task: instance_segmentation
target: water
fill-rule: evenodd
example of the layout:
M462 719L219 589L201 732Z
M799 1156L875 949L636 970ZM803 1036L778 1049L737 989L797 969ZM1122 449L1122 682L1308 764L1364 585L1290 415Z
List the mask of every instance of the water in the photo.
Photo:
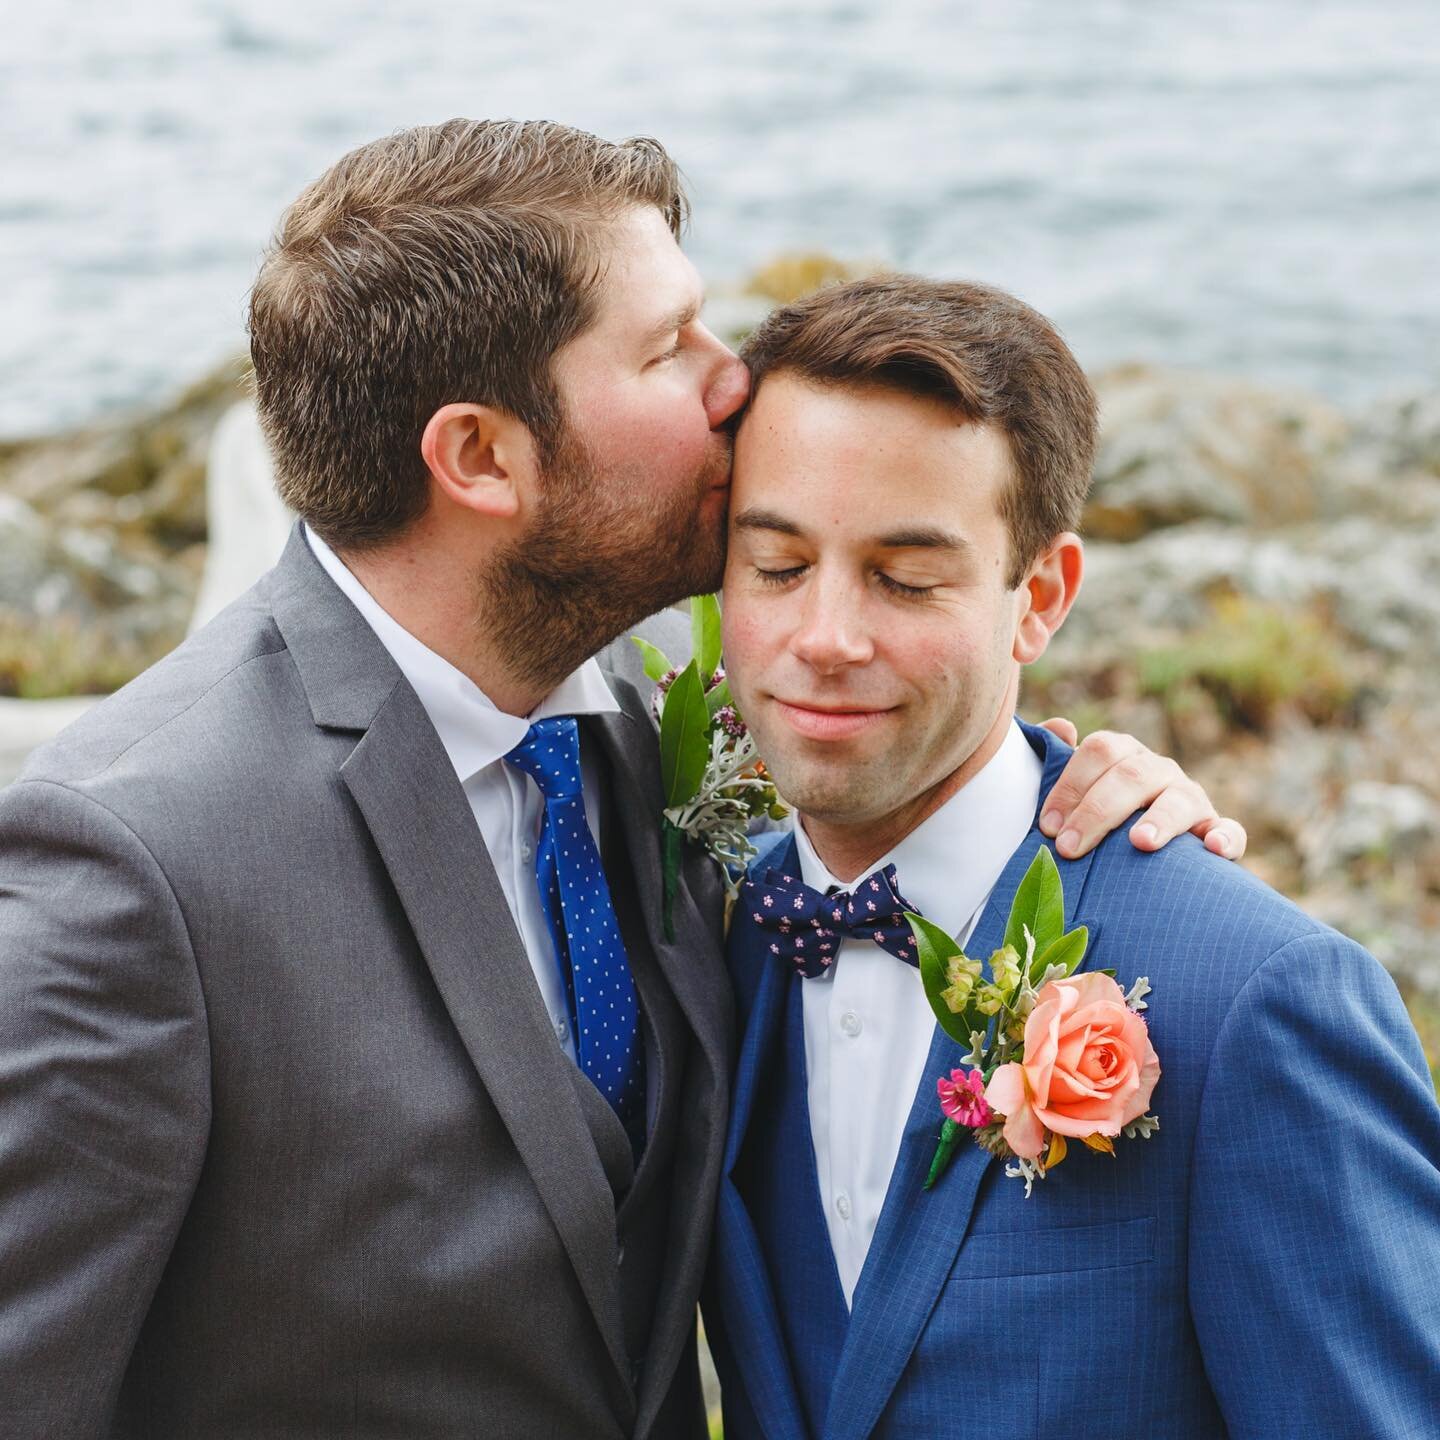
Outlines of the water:
M1440 379L1440 5L1434 0L1005 0L731 0L728 5L429 0L211 0L180 4L9 0L0 21L0 261L6 289L0 337L0 436L57 428L172 391L243 346L244 295L275 218L300 187L350 146L394 128L460 114L550 116L614 137L643 131L661 136L687 170L697 207L689 248L716 288L783 249L809 248L1007 285L1056 318L1088 366L1138 357L1310 387L1348 404Z

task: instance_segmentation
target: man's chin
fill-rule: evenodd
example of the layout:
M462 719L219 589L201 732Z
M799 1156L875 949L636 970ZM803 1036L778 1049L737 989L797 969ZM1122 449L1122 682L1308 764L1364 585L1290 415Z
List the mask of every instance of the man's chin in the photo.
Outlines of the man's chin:
M877 808L875 791L857 778L851 765L837 755L829 765L811 763L796 765L766 761L770 773L786 803L803 816L826 824L846 826L862 823L885 811ZM837 778L843 771L844 783L837 784Z

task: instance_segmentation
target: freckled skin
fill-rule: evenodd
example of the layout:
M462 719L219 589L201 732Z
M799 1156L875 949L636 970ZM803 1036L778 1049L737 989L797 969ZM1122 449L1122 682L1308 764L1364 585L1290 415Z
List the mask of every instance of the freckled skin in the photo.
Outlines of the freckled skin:
M737 437L724 601L725 651L735 696L782 793L804 815L807 831L839 878L853 878L955 793L998 750L1014 708L1021 664L1037 659L1058 619L1039 625L1032 583L1005 589L1010 539L997 504L1011 473L1008 441L994 426L966 424L942 403L877 387L819 386L782 371L764 380Z

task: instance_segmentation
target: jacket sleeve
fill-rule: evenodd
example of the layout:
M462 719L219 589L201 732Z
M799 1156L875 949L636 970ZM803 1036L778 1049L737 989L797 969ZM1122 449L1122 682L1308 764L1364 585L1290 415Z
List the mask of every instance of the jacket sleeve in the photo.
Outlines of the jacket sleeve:
M4 1395L4 1433L13 1440L105 1434L126 1365L185 1212L203 1158L210 1116L209 1054L204 1007L187 930L175 895L152 855L132 831L100 804L62 785L28 780L0 793L0 1395Z
M1390 977L1366 951L1335 933L1317 933L1289 943L1260 966L1238 994L1217 1035L1203 1095L1191 1171L1189 1282L1193 1317L1209 1376L1232 1436L1428 1436L1440 1422L1440 1107L1414 1031Z

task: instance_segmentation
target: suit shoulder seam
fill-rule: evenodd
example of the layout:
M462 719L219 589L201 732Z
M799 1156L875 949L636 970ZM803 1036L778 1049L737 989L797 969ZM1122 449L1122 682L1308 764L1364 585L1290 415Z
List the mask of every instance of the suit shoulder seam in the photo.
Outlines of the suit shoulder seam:
M215 679L181 708L151 729L136 737L106 763L104 767L86 778L97 779L107 773L137 746L161 734L167 728L182 718L208 697L227 680L253 663L287 652L288 647L282 644L273 649L263 651L238 662ZM72 788L61 782L49 782L60 784L65 788Z

